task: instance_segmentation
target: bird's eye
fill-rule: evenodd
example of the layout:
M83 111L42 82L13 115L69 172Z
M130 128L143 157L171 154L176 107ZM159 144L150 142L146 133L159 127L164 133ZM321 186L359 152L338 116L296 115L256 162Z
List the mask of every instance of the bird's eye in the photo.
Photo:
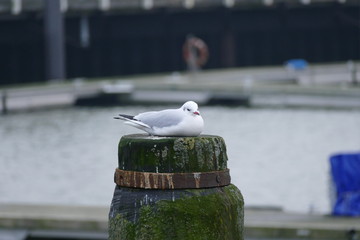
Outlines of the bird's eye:
M187 107L187 111L190 111L189 107L188 109Z

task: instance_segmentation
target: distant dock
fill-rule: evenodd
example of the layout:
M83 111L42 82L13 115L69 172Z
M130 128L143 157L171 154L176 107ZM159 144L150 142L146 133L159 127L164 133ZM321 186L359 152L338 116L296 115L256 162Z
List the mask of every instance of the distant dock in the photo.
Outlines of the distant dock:
M42 239L46 238L59 239L96 239L98 240L107 239L108 217L109 207L73 206L28 205L0 205L0 239L23 240L30 236L33 239ZM267 208L263 209L248 209L245 209L245 239L249 240L254 239L287 239L340 240L359 239L350 237L356 237L360 230L360 222L358 218L336 217L313 214L285 213L279 210Z
M105 106L171 104L179 104L190 99L196 101L201 105L224 105L254 107L299 107L322 108L360 108L360 75L354 80L354 75L347 68L347 63L314 65L303 71L291 71L282 66L274 67L259 67L216 70L209 70L196 73L181 73L177 72L169 74L146 75L101 79L74 79L61 83L52 83L26 86L8 87L0 90L1 98L0 111L10 111L27 110L63 106L83 105L90 106ZM357 69L360 69L360 64L356 63Z

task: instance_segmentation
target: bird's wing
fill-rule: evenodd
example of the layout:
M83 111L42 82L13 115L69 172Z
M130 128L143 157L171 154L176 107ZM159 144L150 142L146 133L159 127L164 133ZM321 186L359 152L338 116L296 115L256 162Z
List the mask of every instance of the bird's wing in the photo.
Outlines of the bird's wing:
M171 126L176 125L182 121L184 117L183 112L181 109L167 109L169 110L165 110L156 112L148 112L142 113L134 117L134 119L138 120L144 123L153 128L162 128Z

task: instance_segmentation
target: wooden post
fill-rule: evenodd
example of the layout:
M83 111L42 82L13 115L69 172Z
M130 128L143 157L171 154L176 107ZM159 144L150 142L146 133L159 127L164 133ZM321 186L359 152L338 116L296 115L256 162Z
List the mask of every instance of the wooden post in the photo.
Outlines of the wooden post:
M244 213L243 209L244 203L242 195L235 185L230 184L230 177L227 167L227 160L226 147L222 137L205 135L197 137L156 137L144 135L128 135L122 137L119 143L118 156L118 167L115 173L116 186L109 214L109 240L174 239L204 239L208 240L219 239L236 239L243 240Z

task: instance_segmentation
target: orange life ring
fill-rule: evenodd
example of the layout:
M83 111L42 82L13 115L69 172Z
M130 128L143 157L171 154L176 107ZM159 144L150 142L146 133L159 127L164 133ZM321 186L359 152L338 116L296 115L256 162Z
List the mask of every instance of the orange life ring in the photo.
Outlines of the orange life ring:
M209 56L208 48L205 42L199 38L195 37L189 37L185 42L183 46L183 57L185 61L189 64L191 60L191 52L193 48L196 52L195 58L195 62L196 66L200 67L206 64L207 61Z

